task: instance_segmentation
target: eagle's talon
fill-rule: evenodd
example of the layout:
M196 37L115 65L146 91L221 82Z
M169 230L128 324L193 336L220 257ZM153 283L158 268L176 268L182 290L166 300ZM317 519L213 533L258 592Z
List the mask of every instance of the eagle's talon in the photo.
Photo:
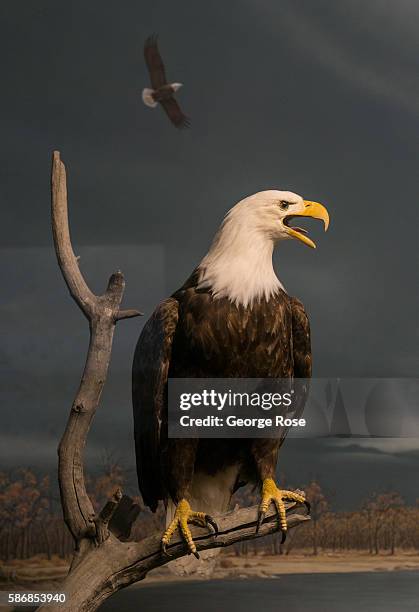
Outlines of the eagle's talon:
M259 512L257 524L256 529L256 533L258 533L265 517L266 513L266 512L261 511L263 512Z
M306 505L309 514L310 511L310 504L302 494L291 491L279 489L272 478L267 478L263 480L262 493L262 498L259 510L259 518L256 531L257 534L270 504L274 503L277 513L279 525L279 529L282 530L282 539L281 543L285 542L287 529L286 512L284 500L287 500Z
M189 503L186 499L182 499L179 503L176 509L175 516L166 530L162 538L162 550L165 555L170 556L166 548L176 530L179 529L182 537L188 549L188 554L192 554L198 559L200 558L198 553L189 528L187 523L197 525L201 527L206 527L214 529L214 535L218 535L218 527L213 517L203 512L197 512L192 510Z
M212 527L214 531L214 535L217 536L219 532L218 526L216 522L213 517L207 514L206 513L205 518L206 526L210 526Z

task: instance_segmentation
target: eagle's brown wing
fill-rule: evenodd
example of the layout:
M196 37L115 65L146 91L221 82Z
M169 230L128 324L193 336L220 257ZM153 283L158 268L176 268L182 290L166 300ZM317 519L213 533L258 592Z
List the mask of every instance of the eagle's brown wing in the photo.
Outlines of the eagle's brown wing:
M187 128L190 126L190 122L188 118L182 111L176 99L173 96L165 100L161 101L161 104L172 123L178 128Z
M153 35L147 38L144 47L144 57L149 71L152 88L157 89L163 86L167 83L164 65L157 44L157 35Z
M167 497L160 470L161 460L161 431L162 421L166 422L167 398L167 381L171 355L173 338L178 320L178 301L170 297L159 305L144 327L137 344L134 357L132 376L132 391L136 458L139 487L145 504L155 511L159 500Z
M309 320L302 303L296 298L291 298L292 316L293 358L294 356L294 377L299 378L311 378L312 368L311 343L310 336L310 329Z
M311 376L311 349L309 320L302 304L297 298L289 297L289 303L291 308L292 340L291 345L293 366L289 376L294 379L294 391L293 400L283 416L293 418L299 418L303 412L309 390L309 380ZM267 477L274 477L278 453L289 431L289 427L283 427L279 433L278 438L258 438L253 440L251 448L252 456L256 463L258 477L262 480ZM287 324L283 308L277 312L277 320L280 327Z
M309 380L312 374L312 364L311 345L309 320L302 303L296 298L291 298L292 316L292 339L294 367L294 379L303 379L305 380L295 382L295 393L293 405L295 412L295 418L299 418L303 411L307 398L309 390Z

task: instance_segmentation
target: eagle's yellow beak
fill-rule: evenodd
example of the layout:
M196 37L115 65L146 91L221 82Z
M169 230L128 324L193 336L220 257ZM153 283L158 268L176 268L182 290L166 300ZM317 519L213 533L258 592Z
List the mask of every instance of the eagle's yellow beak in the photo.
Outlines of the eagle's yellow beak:
M306 230L295 227L291 227L287 224L292 218L299 217L311 217L317 219L323 220L325 229L327 231L329 224L329 215L327 209L321 204L317 202L304 200L304 209L302 212L294 213L286 216L284 220L284 225L288 234L294 238L297 238L312 248L316 248L315 244L306 234Z

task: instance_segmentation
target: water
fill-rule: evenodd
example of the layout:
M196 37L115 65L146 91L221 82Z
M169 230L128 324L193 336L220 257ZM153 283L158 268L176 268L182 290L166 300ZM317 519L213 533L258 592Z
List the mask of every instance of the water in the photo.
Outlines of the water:
M402 571L398 572L374 572L338 574L315 574L283 575L266 579L225 580L202 582L181 582L144 585L123 590L111 598L100 608L101 612L161 612L166 610L170 612L277 612L283 611L291 612L417 612L419 608L419 573L414 571Z

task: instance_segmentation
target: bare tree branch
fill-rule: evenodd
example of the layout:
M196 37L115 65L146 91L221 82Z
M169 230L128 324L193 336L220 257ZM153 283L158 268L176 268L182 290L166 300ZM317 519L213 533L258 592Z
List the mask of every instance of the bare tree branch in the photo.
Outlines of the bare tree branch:
M72 248L69 229L67 200L66 172L65 167L60 158L60 153L56 150L53 154L52 179L52 189L51 212L54 243L59 265L65 281L69 289L70 293L87 317L92 313L95 297L88 287L79 269L78 260L80 258L75 256Z
M124 319L131 318L142 315L143 313L133 309L129 309L125 310L120 310L117 315L116 320L120 320Z
M67 599L65 604L45 607L45 612L91 612L97 609L106 599L119 590L145 578L148 572L186 554L187 550L184 542L178 537L172 541L168 549L170 558L161 552L161 533L157 533L139 542L121 542L111 534L101 546L90 550L70 574L60 588L65 591ZM258 534L255 533L258 513L258 506L241 509L216 517L219 530L218 536L208 532L208 530L196 527L192 529L194 540L198 551L229 546L238 542L268 535L278 530L278 519L273 509L267 514ZM307 516L289 512L296 507L295 503L286 503L288 528L291 529L308 520Z
M101 296L94 295L85 282L71 244L68 219L66 173L58 151L53 153L52 176L52 205L51 209L54 243L59 266L71 295L88 319L90 331L90 340L87 358L80 386L73 404L64 434L59 447L59 479L64 518L76 542L86 537L95 537L98 533L98 521L92 504L86 492L83 468L83 453L88 432L98 404L107 375L111 352L115 324L120 319L139 315L138 310L119 311L125 285L122 273L118 271L111 276L105 293Z

